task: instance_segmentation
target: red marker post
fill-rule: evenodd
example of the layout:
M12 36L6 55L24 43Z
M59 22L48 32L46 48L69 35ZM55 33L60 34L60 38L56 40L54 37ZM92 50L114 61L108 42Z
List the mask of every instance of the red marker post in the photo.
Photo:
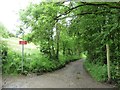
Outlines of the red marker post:
M27 41L19 41L19 44L23 45L27 44Z
M19 41L19 44L22 45L22 73L23 71L23 67L24 55L24 45L28 44L27 43L27 41L22 40L24 41Z

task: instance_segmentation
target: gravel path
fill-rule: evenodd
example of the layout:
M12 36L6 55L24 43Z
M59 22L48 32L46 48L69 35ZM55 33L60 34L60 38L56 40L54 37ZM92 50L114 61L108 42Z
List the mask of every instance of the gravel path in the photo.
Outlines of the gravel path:
M79 61L72 62L67 65L65 65L67 66L61 69L51 73L47 73L42 75L36 76L38 75L19 76L3 76L3 87L6 88L111 88L114 86L103 83L97 82L90 77L86 72L83 67L83 60L77 60Z

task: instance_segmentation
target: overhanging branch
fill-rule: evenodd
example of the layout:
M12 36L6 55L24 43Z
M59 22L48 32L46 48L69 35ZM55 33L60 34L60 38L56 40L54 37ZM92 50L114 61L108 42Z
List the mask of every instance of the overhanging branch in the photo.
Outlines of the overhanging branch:
M60 18L57 19L59 20L72 17L79 16L88 15L92 14L99 15L108 13L112 14L116 14L116 12L110 12L109 10L107 11L103 11L91 12L81 12L81 13L70 16L67 16Z
M103 6L111 8L120 9L120 5L119 2L117 6L106 3L91 3L81 2L85 5L89 5L96 6Z
M79 5L69 9L63 13L55 17L54 20L59 20L61 16L62 18L63 15L67 15L68 14L75 9L76 9L82 6L96 6L96 7L100 6L110 8L120 9L120 5L117 6L111 5L107 3L92 3L80 2L83 3ZM85 14L93 14L89 12L90 13L83 13L80 15Z
M67 15L68 14L73 10L81 6L86 6L84 5L79 5L77 6L76 6L72 8L69 9L62 14L59 15L54 18L56 20L58 20L58 18L64 15Z

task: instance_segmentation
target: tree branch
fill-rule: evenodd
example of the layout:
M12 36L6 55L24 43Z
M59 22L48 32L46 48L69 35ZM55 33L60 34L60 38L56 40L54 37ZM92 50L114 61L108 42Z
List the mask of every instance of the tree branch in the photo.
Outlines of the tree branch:
M81 2L85 5L89 5L96 6L103 6L111 8L120 9L120 4L118 3L117 2L118 5L117 6L106 3L91 3Z
M106 3L86 3L86 2L81 2L82 4L79 5L69 9L63 13L57 16L54 19L55 20L59 19L61 16L69 14L72 11L75 9L79 8L79 7L81 7L81 6L97 6L98 7L98 6L104 6L104 7L108 7L108 8L115 8L115 9L120 9L120 6L119 5L118 6L111 5ZM119 3L118 4L119 4Z
M97 15L100 14L98 15L103 14L109 13L112 14L116 14L116 12L110 12L109 10L107 11L103 11L91 12L83 12L75 15L62 17L63 18L58 18L59 20L64 19L70 17L68 18L77 16L88 15L93 14Z
M63 15L67 15L68 14L73 10L81 6L86 6L84 5L79 5L77 6L76 6L72 8L69 9L62 14L59 15L54 18L56 20Z

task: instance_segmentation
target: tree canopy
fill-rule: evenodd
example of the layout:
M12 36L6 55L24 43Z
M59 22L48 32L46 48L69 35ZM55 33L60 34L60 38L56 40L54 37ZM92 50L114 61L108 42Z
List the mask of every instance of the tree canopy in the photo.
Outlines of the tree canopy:
M0 24L0 37L2 37L6 38L10 35L7 34L9 34L6 27L1 23Z

